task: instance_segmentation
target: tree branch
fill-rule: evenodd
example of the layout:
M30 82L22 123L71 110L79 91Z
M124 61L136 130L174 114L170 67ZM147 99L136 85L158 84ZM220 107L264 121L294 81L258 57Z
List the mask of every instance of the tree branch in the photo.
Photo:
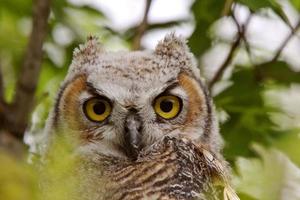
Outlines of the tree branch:
M277 60L286 46L287 46L288 43L300 27L300 18L299 20L294 28L291 28L291 32L289 34L282 43L276 52L276 53L273 58L272 58L270 62L273 62Z
M2 69L1 60L0 63L0 121L4 121L4 114L5 108L6 104L5 106L4 91L3 78Z
M24 159L24 156L28 155L26 153L27 148L21 140L17 140L10 132L6 131L0 130L0 152L4 152L7 153L15 158L20 159Z
M35 0L33 6L33 16L32 31L29 40L21 67L20 74L16 86L16 91L13 102L5 116L8 123L7 129L18 138L22 138L26 127L28 123L30 114L32 110L34 100L34 96L36 89L39 77L41 66L43 53L42 48L44 40L46 36L48 23L48 19L50 11L50 0Z
M1 106L4 102L4 89L3 80L2 69L1 60L0 63L0 113L1 111Z
M133 45L132 49L134 50L138 50L141 49L141 41L142 37L147 29L148 25L148 16L152 2L152 0L146 0L146 4L143 19L142 21L137 28L136 34L134 38L133 39Z
M251 17L251 14L250 13L244 25L240 26L237 22L237 37L233 43L232 44L229 52L226 58L223 63L219 68L216 73L211 80L208 85L209 90L211 90L215 83L219 81L222 77L224 72L226 69L230 64L231 63L234 56L234 54L236 50L245 36L244 36L248 25L250 21Z

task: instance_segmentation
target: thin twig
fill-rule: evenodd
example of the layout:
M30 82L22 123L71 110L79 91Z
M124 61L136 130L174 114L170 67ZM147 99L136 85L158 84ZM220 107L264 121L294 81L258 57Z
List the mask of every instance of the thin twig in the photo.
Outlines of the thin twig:
M141 22L137 28L136 34L133 40L133 46L132 48L133 50L137 50L141 49L141 41L142 37L146 31L148 26L148 17L150 9L152 2L152 0L146 0L146 4L143 18Z
M253 64L254 63L253 60L252 54L251 47L247 39L246 38L245 36L243 40L245 47L246 51L248 55L250 63Z
M270 62L273 62L277 60L286 46L287 46L288 43L300 27L300 18L299 20L295 27L293 28L291 28L289 35L286 37L276 52L276 53L273 58L272 58Z
M287 36L283 41L282 43L276 52L273 58L270 60L259 65L254 65L255 79L259 82L263 81L265 78L262 72L261 67L263 65L264 65L276 62L280 56L282 52L287 45L288 43L295 34L300 27L300 18L299 20L295 27L290 29L290 33Z
M232 6L234 1L232 0L226 0L224 4L224 6L222 12L222 16L226 16L231 12L231 8Z
M10 124L8 128L16 137L21 138L23 137L23 134L29 120L30 113L31 113L34 101L34 96L36 89L39 77L40 72L43 53L42 49L43 43L45 39L47 31L49 13L50 13L50 0L35 0L33 6L33 22L32 31L29 40L21 67L20 75L18 79L16 87L16 91L12 105L10 111L10 113L6 113L7 120Z
M215 83L221 79L225 70L229 66L233 59L234 54L237 48L240 44L244 36L248 25L250 21L252 15L250 14L247 19L244 25L240 26L237 27L238 31L237 37L233 43L232 44L229 52L226 58L223 63L219 68L215 75L211 80L208 85L209 89L211 90Z
M236 26L238 33L239 34L243 33L242 32L242 28L237 19L235 15L233 14L235 13L231 13L231 15L230 15L234 22ZM235 7L236 4L235 3L233 9L235 9L236 5Z
M238 35L236 40L235 41L231 46L230 50L227 57L221 66L218 70L215 75L211 80L208 85L210 90L211 90L214 85L222 76L225 70L230 64L233 58L234 53L238 46L239 46L242 37L239 35Z
M233 13L232 15L231 15L234 22L237 28L239 33L242 37L242 40L245 46L246 51L249 57L250 63L253 63L252 58L252 54L250 45L245 35L246 34L242 34L242 29L243 29L238 22L238 21ZM252 13L249 14L252 15Z

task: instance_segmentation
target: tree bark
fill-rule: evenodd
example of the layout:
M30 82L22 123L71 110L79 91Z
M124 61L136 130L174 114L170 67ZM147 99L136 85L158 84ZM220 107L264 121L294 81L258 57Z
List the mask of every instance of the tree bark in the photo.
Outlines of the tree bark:
M25 51L24 56L16 86L15 95L11 104L4 101L3 93L4 95L2 80L2 75L0 72L0 146L0 150L6 150L15 155L21 155L25 148L23 141L23 136L29 122L31 112L33 108L36 88L38 83L42 62L43 51L42 50L43 44L47 34L48 19L50 12L50 4L51 0L34 0L33 4L32 25L32 30L30 35L28 44Z

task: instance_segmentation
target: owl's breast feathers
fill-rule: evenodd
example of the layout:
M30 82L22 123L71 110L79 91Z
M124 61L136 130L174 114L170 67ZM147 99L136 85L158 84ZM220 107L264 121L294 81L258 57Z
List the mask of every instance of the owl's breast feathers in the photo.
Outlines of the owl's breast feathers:
M126 161L110 160L105 160L104 175L107 181L104 185L105 191L101 199L118 199L122 200L145 199L180 200L197 199L201 200L220 199L223 191L223 187L229 187L227 180L226 164L219 161L216 157L201 146L195 144L183 138L179 139L166 137L141 153L136 161ZM234 194L228 194L227 198L234 200L235 196L231 197L230 195L235 195L233 191L228 191ZM217 186L217 182L220 184Z

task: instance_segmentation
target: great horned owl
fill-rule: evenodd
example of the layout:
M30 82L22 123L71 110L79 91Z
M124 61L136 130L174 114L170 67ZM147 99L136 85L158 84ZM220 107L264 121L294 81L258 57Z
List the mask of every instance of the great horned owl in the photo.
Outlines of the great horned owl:
M205 200L204 193L210 190L203 189L209 187L215 173L220 175L221 179L225 180L226 165L220 152L222 144L212 102L202 81L194 57L190 52L183 38L170 34L157 44L155 51L117 52L106 52L95 37L89 37L87 42L74 51L74 57L67 76L61 87L53 110L48 120L47 129L50 135L61 134L76 140L76 152L90 165L95 166L91 175L87 175L89 184L97 187L98 195L86 199L147 199L191 199L198 197ZM103 189L96 186L102 175L109 181ZM109 191L114 191L112 196L108 197ZM100 168L106 172L97 173ZM184 179L185 175L191 179Z

